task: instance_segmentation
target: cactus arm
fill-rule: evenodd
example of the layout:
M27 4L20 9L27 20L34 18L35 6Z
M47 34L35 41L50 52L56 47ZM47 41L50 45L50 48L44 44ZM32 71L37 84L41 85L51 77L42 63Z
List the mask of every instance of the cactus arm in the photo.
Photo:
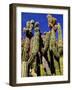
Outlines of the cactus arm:
M39 50L39 36L40 32L39 31L35 31L34 38L32 43L33 45L32 49L32 53L28 61L28 65L29 64L33 62L36 55Z
M63 53L63 46L62 33L61 26L58 22L58 51L60 55Z
M46 52L48 50L49 46L49 44L50 34L51 33L47 32L45 38L44 48L44 52Z

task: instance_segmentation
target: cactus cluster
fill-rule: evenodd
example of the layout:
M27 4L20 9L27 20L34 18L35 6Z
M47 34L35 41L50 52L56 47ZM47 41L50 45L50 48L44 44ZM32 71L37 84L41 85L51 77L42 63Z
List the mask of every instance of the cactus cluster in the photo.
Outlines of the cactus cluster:
M57 23L56 17L55 19L52 15L48 15L47 17L48 23L48 27L50 27L50 31L46 32L43 33L45 34L41 34L39 24L39 22L33 20L33 19L29 21L26 22L26 26L23 28L23 32L24 32L26 36L25 37L23 41L22 39L22 45L21 52L22 52L21 56L22 64L21 73L22 77L30 77L45 76L59 75L63 75L63 47L62 32L60 23ZM56 41L56 32L58 32L58 38ZM34 30L34 34L33 36L32 30Z

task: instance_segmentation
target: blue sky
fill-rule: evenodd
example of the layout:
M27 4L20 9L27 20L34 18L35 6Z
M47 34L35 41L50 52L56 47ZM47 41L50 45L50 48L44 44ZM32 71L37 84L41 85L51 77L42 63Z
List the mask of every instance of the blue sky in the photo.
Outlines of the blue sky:
M22 12L21 15L21 29L22 31L24 26L25 27L26 26L26 22L29 20L34 19L34 20L39 22L40 24L40 31L43 35L43 33L49 31L50 29L48 26L47 16L46 18L47 14L48 16L47 12L46 14L41 13L43 14L39 13L26 13ZM61 26L63 32L63 15L61 14L50 14L57 19L57 24L58 22L62 25ZM22 39L25 37L25 33L23 32L21 33ZM58 35L56 32L56 37L57 39Z

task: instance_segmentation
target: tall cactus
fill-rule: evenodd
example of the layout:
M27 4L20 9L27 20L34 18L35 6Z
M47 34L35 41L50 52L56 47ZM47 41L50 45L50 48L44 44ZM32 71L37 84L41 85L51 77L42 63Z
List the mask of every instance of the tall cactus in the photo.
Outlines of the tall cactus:
M60 64L61 76L63 73L63 46L62 33L61 26L58 22L58 47L59 59Z
M50 64L51 68L52 73L54 73L57 75L60 75L60 71L59 62L59 57L56 44L56 32L57 30L56 19L50 15L48 17L48 22L49 26L51 29L50 33L51 31L50 38L50 43L49 47L50 51L51 65Z
M52 69L55 68L55 71L56 75L60 75L60 71L59 64L58 54L56 44L56 35L54 30L52 28L51 32L50 41L50 52L52 52L53 56L52 54L53 60L52 62L51 60L51 64L52 70L54 70ZM54 67L53 68L52 66L53 63L54 65ZM56 58L55 59L55 57L56 57Z
M30 56L28 60L28 64L32 66L32 72L33 70L33 73L36 66L36 62L35 64L36 60L36 56L39 51L39 38L40 34L39 27L39 23L37 22L35 22L34 27L34 37L32 38L32 42L31 43L32 47ZM35 72L34 75L32 76L35 76Z
M39 38L40 32L39 31L39 27L37 27L38 23L35 23L35 26L34 31L35 29L34 33L33 42L32 53L28 61L28 64L30 64L34 59L39 50ZM37 24L37 25L36 26L36 24Z
M61 26L58 22L58 51L60 55L62 54L63 50L63 46L62 33Z
M42 48L43 58L43 62L45 63L44 66L46 70L46 75L51 75L50 64L50 59L48 57L49 44L50 36L50 32L46 32L44 35L43 40L44 48ZM45 65L46 63L46 67Z
M31 31L32 27L31 26L30 21L27 21L26 26L26 28L24 28L24 33L25 31L26 36L24 40L24 42L22 52L22 77L27 77L28 75L28 66L27 62L29 57L29 52L30 44L30 40L32 36L32 32Z

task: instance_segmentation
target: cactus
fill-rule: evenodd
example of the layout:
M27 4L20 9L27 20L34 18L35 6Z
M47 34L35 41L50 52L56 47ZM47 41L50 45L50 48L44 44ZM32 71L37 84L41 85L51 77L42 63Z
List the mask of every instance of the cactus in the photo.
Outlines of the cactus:
M63 46L62 33L61 26L58 22L58 51L60 58L59 56L60 68L61 76L63 73Z
M56 23L56 19L54 17L50 16L48 16L48 20L49 26L51 29L50 34L51 32L50 37L50 41L49 45L50 43L49 47L50 53L51 51L52 58L50 66L52 71L54 72L51 72L57 74L55 75L60 75L60 66L59 57L59 53L57 49L56 40L56 32L58 27L57 27ZM51 57L50 55L49 59ZM52 66L53 63L53 68ZM53 69L54 68L56 69Z
M32 52L30 57L28 61L28 65L29 63L30 65L31 61L32 63L36 55L39 50L39 37L40 33L39 30L39 26L38 28L35 22L35 29L34 27L35 30L33 40L32 45L33 43L32 48Z
M27 20L26 27L24 27L23 31L25 32L26 36L24 40L24 42L22 52L22 75L23 77L27 77L28 75L28 66L27 62L29 57L29 54L30 42L32 35L32 31L31 33L32 28L29 20L28 22Z
M62 37L62 32L60 24L58 22L58 51L60 55L62 54L63 50L63 43L62 40L63 42Z
M32 45L31 48L30 56L28 60L28 63L31 67L32 65L32 71L34 72L36 67L36 63L35 65L36 61L36 59L35 61L36 56L39 51L39 37L40 33L39 28L39 23L37 22L35 22L34 27L34 37L32 38L31 45ZM33 75L32 74L32 76L33 76ZM34 76L35 76L35 75L34 74Z
M49 43L50 37L50 32L48 32L44 33L43 41L44 47L43 49L42 47L42 52L43 56L45 59L44 58L45 62L47 62L46 66L45 67L46 71L46 75L51 75L50 64L50 59L48 57Z
M57 24L56 20L57 22L56 17L55 19L52 15L48 15L47 17L48 21L48 26L50 27L50 31L49 32L45 32L43 36L40 32L39 23L40 22L35 22L33 19L29 21L26 22L26 27L22 30L25 32L26 36L24 40L23 39L22 48L22 54L21 52L22 58L21 56L22 60L22 77L33 76L31 77L42 76L48 75L46 76L57 75L62 75L63 73L63 46L62 33L61 26L59 23ZM58 40L56 40L56 30L58 33ZM32 30L34 30L34 35L33 37Z

